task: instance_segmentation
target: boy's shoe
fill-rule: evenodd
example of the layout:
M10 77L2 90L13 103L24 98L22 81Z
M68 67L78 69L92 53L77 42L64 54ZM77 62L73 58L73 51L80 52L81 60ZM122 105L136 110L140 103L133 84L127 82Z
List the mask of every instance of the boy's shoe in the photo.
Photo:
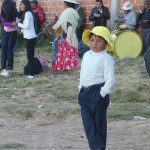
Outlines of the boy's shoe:
M8 77L12 76L12 71L11 70L3 69L0 74L0 75L4 77Z
M28 75L27 78L30 79L34 79L35 77L36 76Z

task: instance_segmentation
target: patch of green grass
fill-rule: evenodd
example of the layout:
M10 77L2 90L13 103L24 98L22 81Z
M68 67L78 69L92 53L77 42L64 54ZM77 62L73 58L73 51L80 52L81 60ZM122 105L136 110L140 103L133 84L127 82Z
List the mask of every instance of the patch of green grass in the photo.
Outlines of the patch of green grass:
M5 144L0 144L0 150L9 149L17 149L24 148L26 146L24 144L16 143L7 143Z
M78 81L77 83L76 79L66 79L62 77L63 78L59 78L48 87L50 92L55 95L58 99L63 100L74 102L77 96L78 91L77 86L78 88Z
M37 75L35 80L30 80L26 79L24 75L20 76L27 61L26 58L26 51L24 47L20 48L22 49L16 51L14 61L14 73L13 77L9 78L4 78L0 77L0 109L4 110L14 115L29 118L37 114L41 113L47 115L51 114L55 115L60 114L72 114L80 112L80 107L77 101L78 90L78 86L79 70L61 71L54 71L50 70L44 71L41 74ZM116 59L116 84L113 90L110 98L113 104L109 108L108 117L112 119L132 119L134 115L140 115L146 117L150 117L150 110L149 112L150 102L149 90L150 84L150 79L146 71L145 66L143 58L139 58L135 59L128 59L122 60ZM41 55L46 57L50 62L50 46L46 46L48 47L36 48L36 55ZM44 106L41 108L37 108L40 104ZM47 77L51 76L51 78Z
M6 126L4 124L0 124L0 128L4 128Z
M36 55L41 55L47 57L51 58L50 57L51 47L51 45L47 45L43 47L37 47L36 50Z
M51 114L55 115L60 114L66 115L67 114L75 114L79 113L79 106L80 105L71 103L60 101L56 103L43 105L43 107L41 108L38 107L38 105L33 105L29 104L31 105L23 104L7 104L2 107L4 110L8 112L12 115L16 115L27 119L32 117L34 115L42 113L41 114L45 113L44 114L46 115Z
M12 114L26 118L30 118L34 115L32 114L37 111L38 107L37 106L28 104L29 105L21 104L5 104L7 105L3 106L3 109L10 113L11 114Z
M111 97L113 102L132 102L130 103L137 102L141 102L141 97L140 93L139 93L135 91L123 90L124 91L120 90L116 90L112 95L112 97Z
M56 104L52 106L49 105L44 108L43 107L45 114L52 114L56 115L63 114L61 115L72 114L78 114L79 112L79 105L77 104L70 104L64 103L60 103L58 104L60 105Z
M109 118L117 120L119 119L120 121L120 119L125 120L132 120L134 116L140 116L148 118L150 117L150 105L148 105L145 103L113 103L109 106L108 111L108 118Z

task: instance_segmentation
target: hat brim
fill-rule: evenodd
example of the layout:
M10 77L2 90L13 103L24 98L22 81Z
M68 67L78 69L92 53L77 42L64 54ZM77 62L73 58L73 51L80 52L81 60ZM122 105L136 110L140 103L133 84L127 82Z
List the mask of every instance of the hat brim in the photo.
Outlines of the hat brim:
M133 7L132 6L128 7L124 7L123 5L122 9L125 10L132 10Z
M86 45L90 46L90 41L89 37L92 32L95 36L96 34L89 30L85 30L82 35L82 40ZM105 37L101 37L105 39L108 44L108 49L111 50L113 49L113 43L112 43L104 38ZM99 36L98 34L97 36Z
M62 1L75 4L80 4L78 2L70 0L64 0Z

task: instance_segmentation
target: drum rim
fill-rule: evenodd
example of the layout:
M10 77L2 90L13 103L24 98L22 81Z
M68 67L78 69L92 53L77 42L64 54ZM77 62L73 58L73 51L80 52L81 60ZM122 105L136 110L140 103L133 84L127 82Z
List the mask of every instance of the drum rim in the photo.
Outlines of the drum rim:
M122 58L122 59L127 58L127 56L124 56L123 58L119 56L117 51L116 48L116 43L117 45L116 41L117 41L119 36L125 33L134 33L136 36L137 34L137 36L139 39L140 45L140 49L136 56L132 57L128 57L129 58L137 58L140 54L142 51L143 44L142 40L137 32L129 30L125 31L121 31L117 33L120 35L117 36L116 34L117 37L114 43L114 47L115 55L116 53L117 57Z

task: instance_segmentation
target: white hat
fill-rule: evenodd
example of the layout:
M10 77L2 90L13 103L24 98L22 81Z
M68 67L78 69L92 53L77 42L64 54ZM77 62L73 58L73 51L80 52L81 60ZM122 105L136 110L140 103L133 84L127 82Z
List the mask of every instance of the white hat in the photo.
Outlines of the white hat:
M67 2L75 4L80 4L75 0L64 0L62 1Z
M124 3L122 9L125 10L131 10L133 6L129 1L128 1Z

